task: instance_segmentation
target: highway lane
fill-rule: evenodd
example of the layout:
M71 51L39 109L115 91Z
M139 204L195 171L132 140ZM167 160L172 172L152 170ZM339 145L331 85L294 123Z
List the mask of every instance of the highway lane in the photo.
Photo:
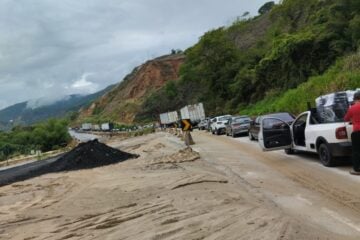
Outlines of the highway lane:
M41 160L35 160L35 159L15 165L11 166L8 166L0 168L0 186L13 182L19 177L28 175L30 172L35 171L54 162L64 154L61 154L61 155L47 159ZM72 137L82 142L90 141L98 138L98 136L92 134L86 133L79 133L72 130L68 131Z
M81 133L73 130L69 130L69 133L72 138L80 141L81 142L85 142L90 141L96 139L100 138L99 137L99 136L89 133Z
M333 168L328 168L323 166L316 155L303 154L287 155L283 151L263 152L257 142L250 141L247 137L231 138L224 136L215 136L206 132L195 131L192 133L195 143L193 149L199 152L203 159L210 163L229 177L247 184L251 190L256 192L286 213L302 221L310 222L316 227L351 237L360 238L360 177L351 175L347 172L352 166L345 166Z
M59 156L43 160L34 161L28 162L23 164L10 167L7 167L0 169L0 186L2 186L13 182L21 176L25 176L32 172L37 170L54 162L62 156L62 154Z

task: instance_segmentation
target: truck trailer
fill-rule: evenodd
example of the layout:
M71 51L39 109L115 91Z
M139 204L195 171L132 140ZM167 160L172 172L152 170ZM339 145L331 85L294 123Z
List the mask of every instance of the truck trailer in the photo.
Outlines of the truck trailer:
M90 123L83 123L81 127L81 130L86 131L90 131L92 128L92 124Z
M174 112L169 112L160 114L160 123L163 125L167 125L175 123L179 120L179 117L177 111L172 111Z
M190 119L191 123L195 125L199 123L200 121L205 119L206 118L204 108L202 103L197 103L199 104L190 105L184 106L186 107L181 108L180 112L181 114L181 119Z

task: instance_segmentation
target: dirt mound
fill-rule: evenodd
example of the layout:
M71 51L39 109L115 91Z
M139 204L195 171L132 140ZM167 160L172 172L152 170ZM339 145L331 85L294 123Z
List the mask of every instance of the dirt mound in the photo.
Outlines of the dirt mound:
M95 140L84 143L79 144L76 148L66 154L50 165L51 171L66 171L84 169L93 168L103 166L120 162L133 158L137 158L139 156L132 154L116 149L112 148L104 144L99 142L95 138Z
M0 186L10 184L18 181L22 181L39 176L44 174L56 172L77 170L84 169L88 169L112 164L139 157L135 155L112 148L102 143L95 139L95 140L79 144L76 148L57 159L52 159L40 161L11 169L8 169L1 172L0 177Z
M181 150L176 153L166 156L156 159L152 160L149 165L164 164L179 163L188 162L192 162L197 160L200 159L200 155L198 152L194 151L190 148L186 148Z

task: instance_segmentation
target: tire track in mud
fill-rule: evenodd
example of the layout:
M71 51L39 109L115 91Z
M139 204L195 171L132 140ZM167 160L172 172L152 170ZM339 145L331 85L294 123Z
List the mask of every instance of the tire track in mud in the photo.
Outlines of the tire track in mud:
M300 162L292 162L290 166L282 164L276 157L272 156L262 156L265 154L256 154L260 161L277 170L287 177L296 182L300 184L304 187L313 191L315 191L328 198L359 213L360 213L360 187L357 192L354 187L351 192L344 189L346 182L339 184L338 180L330 177L331 173L330 172L324 173L319 173L317 169L313 170L309 167ZM281 159L287 161L286 157L282 156ZM324 171L326 172L326 168L324 166ZM342 178L339 176L335 176L335 177ZM339 185L343 186L342 189ZM327 176L325 175L330 174Z
M239 176L234 169L221 165L215 166L197 158L189 162L182 162L170 157L164 157L162 153L150 152L147 156L155 156L139 159L133 163L129 162L126 169L122 168L109 170L105 168L90 178L85 178L89 172L84 172L84 177L65 179L61 182L63 186L60 192L49 191L49 195L61 199L50 211L46 208L50 215L60 210L67 210L63 217L49 220L42 225L49 227L45 232L28 230L39 225L30 224L19 230L33 233L28 237L33 240L48 239L160 239L260 239L268 240L279 239L314 239L314 230L284 215L275 204L267 200L256 187ZM152 163L151 159L159 157L164 166L172 165L175 160L177 168L170 168L148 169L143 167ZM88 208L78 212L73 206L69 211L68 207L77 201L87 204ZM29 216L43 216L39 205L29 209ZM327 233L317 239L338 239L336 233L334 238L329 238ZM57 197L63 191L67 192L65 196ZM148 147L136 148L140 152ZM114 174L111 178L103 176L107 174ZM22 236L20 232L16 232L13 236ZM91 205L98 200L98 205ZM16 228L15 223L9 228ZM35 209L37 214L31 215ZM178 155L174 149L173 154ZM20 237L12 239L25 239ZM71 187L70 183L76 184ZM128 178L128 182L123 181ZM6 231L11 233L11 229Z
M331 172L326 170L325 166L323 171L318 169L313 169L302 161L295 161L298 159L290 159L285 156L279 155L275 156L274 154L263 152L258 148L249 144L244 144L239 142L235 142L225 138L219 138L213 138L216 140L236 147L240 151L247 155L251 156L256 159L256 160L277 171L306 188L319 193L334 201L359 213L360 213L360 185L357 183L352 183L346 179L339 175L336 175Z

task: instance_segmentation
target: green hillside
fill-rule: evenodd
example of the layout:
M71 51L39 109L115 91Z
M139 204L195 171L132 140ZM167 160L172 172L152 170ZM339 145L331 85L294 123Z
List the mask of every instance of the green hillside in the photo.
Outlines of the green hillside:
M312 77L306 82L299 85L296 89L291 89L282 94L278 94L273 96L268 96L263 100L247 106L239 111L243 114L256 115L269 112L288 111L297 114L307 110L307 102L310 102L314 107L314 102L317 97L324 94L337 91L360 88L360 55L357 53L340 60L324 74L320 76Z
M285 0L271 8L262 8L261 15L251 19L237 21L230 26L212 30L203 35L197 44L185 51L186 59L181 69L180 80L176 82L169 82L159 91L147 98L137 118L139 120L149 119L154 109L165 111L177 109L183 105L200 101L204 102L207 114L212 115L227 113L247 113L252 114L284 110L291 111L295 113L301 111L305 108L307 100L311 100L318 95L329 91L360 87L357 66L351 64L358 59L357 53L360 37L360 0Z

